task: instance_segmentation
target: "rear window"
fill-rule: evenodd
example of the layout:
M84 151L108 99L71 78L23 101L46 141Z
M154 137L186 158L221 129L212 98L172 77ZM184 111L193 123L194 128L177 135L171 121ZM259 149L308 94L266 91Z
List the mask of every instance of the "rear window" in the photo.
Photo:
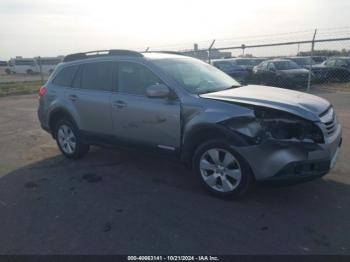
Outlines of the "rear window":
M63 68L57 75L54 79L53 82L53 84L60 86L72 87L71 86L72 80L78 68L77 64L76 66L71 66Z

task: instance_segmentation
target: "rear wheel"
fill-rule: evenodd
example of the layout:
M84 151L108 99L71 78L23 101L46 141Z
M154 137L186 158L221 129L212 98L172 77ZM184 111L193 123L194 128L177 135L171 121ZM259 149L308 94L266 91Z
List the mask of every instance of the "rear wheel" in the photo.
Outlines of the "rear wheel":
M25 72L29 75L33 75L35 73L30 69L29 69Z
M213 141L206 142L199 146L194 156L194 170L206 188L212 193L220 197L237 197L246 194L251 188L254 181L253 176L248 165L244 159L229 146L228 142L221 140L211 140Z
M55 129L55 136L57 144L63 155L68 158L75 159L79 158L85 155L89 150L89 145L82 143L78 129L75 126L72 122L66 119L62 119L57 122Z

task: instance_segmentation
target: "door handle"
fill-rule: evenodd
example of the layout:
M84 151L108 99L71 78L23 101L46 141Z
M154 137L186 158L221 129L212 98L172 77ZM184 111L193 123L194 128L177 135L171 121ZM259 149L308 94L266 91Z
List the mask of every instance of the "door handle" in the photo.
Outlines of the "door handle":
M127 106L127 104L123 101L117 100L119 101L114 101L113 104L113 106L119 108L119 109L123 108Z
M77 96L73 94L74 95L69 95L68 98L69 100L73 101L73 102L78 100L78 97Z

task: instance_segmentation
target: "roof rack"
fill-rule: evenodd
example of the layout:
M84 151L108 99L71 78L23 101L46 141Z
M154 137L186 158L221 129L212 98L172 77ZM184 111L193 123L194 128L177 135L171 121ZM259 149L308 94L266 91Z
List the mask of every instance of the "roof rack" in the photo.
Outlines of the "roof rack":
M77 60L90 58L102 56L118 55L125 56L133 56L140 57L144 56L140 53L135 51L118 49L114 49L110 50L100 50L85 52L71 54L64 57L63 62L68 62Z

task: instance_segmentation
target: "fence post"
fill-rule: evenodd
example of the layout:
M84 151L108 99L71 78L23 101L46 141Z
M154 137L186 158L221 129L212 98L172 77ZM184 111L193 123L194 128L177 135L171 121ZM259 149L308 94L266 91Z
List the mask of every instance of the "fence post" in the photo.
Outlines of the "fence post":
M307 92L310 92L311 83L312 71L312 62L311 62L313 58L314 49L315 39L317 31L317 29L315 29L312 41L311 48L310 59L309 70L308 79L307 88Z
M208 60L210 65L211 61L211 50L215 42L215 39L214 39L208 49L208 53L209 59Z
M42 84L44 84L43 74L42 69L41 57L39 55L38 59L39 65L40 76Z

